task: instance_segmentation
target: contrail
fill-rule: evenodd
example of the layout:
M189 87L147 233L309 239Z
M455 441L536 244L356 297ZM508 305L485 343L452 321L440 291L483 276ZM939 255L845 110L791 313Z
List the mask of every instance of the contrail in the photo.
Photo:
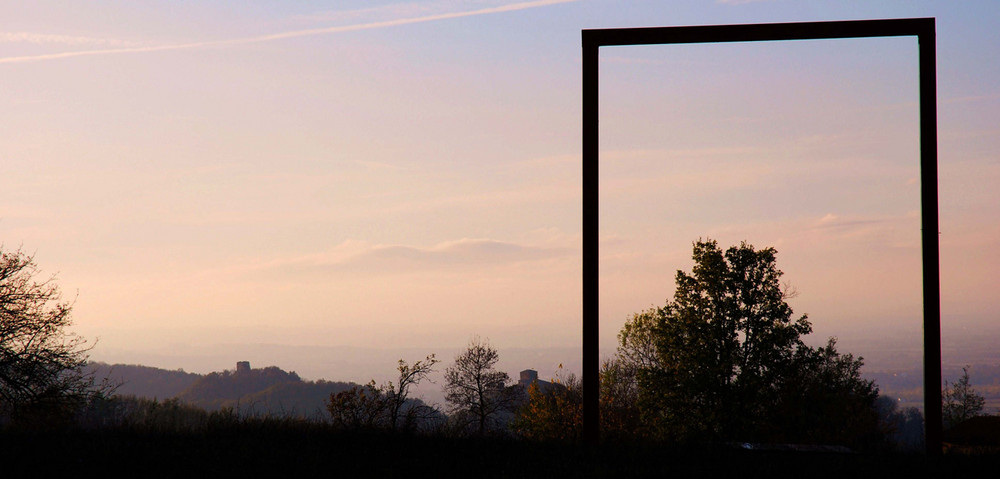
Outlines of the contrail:
M381 28L466 17L521 10L558 4L574 2L580 0L537 0L469 11L446 13L409 18L340 26L292 31L244 38L173 44L155 46L100 49L25 56L5 57L0 58L0 63L25 63L76 57L180 50L216 46L225 46L264 42L293 38Z

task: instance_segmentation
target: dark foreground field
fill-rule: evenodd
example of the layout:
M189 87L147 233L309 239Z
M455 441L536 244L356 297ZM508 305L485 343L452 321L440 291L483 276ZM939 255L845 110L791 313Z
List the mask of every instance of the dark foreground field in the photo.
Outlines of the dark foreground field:
M644 445L606 444L597 450L565 444L544 444L502 439L465 439L337 432L321 428L306 431L242 427L208 433L164 433L125 431L0 432L0 453L2 477L67 477L78 474L119 477L230 477L237 474L253 477L377 477L731 477L883 477L994 477L1000 466L999 455L947 455L935 458L905 454L862 454L826 452L752 451L721 447L684 448Z

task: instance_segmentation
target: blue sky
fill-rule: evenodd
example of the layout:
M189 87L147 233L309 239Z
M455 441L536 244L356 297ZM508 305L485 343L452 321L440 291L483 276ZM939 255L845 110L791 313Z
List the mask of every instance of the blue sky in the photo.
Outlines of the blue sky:
M1000 63L1000 16L992 2L924 2L700 1L656 2L444 0L425 2L4 2L0 8L0 163L0 236L5 248L24 247L75 301L76 330L101 340L93 356L223 343L455 348L478 334L503 347L577 346L580 339L580 29L594 28L919 17L937 17L943 312L947 328L996 323L1000 233ZM779 248L779 265L799 292L792 307L811 316L820 336L862 334L875 327L920 328L916 40L903 38L754 44L608 48L601 51L602 98L602 345L609 351L627 314L664 302L672 294L674 271L690 268L690 242L703 237Z

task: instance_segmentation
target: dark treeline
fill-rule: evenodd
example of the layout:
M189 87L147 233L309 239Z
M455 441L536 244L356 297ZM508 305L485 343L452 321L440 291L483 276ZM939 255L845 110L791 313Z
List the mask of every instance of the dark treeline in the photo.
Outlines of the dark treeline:
M417 362L398 361L397 379L383 384L310 381L276 367L238 369L201 375L146 367L87 363L87 345L65 331L71 305L59 302L58 290L48 282L35 282L32 258L17 252L3 254L0 269L0 362L0 437L9 442L50 430L74 441L98 437L122 447L136 436L184 450L176 441L200 442L192 437L215 438L223 445L231 435L258 440L293 455L274 438L320 437L348 451L359 441L446 445L465 454L458 463L488 456L510 468L518 461L491 455L503 450L538 460L529 450L549 449L573 458L582 433L582 385L574 375L559 372L552 381L539 381L533 371L524 371L519 382L497 368L500 353L487 341L476 338L457 356L444 364L432 354ZM807 316L795 316L785 300L795 294L782 282L773 247L757 251L747 243L722 251L713 240L695 242L692 272L677 271L677 292L665 305L634 314L620 332L618 352L601 367L601 433L607 454L564 465L571 469L589 461L595 468L608 467L602 460L626 460L631 451L661 451L632 461L638 475L663 473L662 452L673 451L680 457L707 456L740 457L748 451L812 450L869 452L914 451L921 449L923 417L914 409L898 409L896 401L879 396L878 384L861 376L862 358L838 351L834 337L821 347L808 347L802 339L812 331ZM983 402L970 383L966 369L957 381L946 384L944 409L948 427L982 416ZM443 365L446 406L432 405L411 394L411 389ZM392 469L410 460L394 456Z

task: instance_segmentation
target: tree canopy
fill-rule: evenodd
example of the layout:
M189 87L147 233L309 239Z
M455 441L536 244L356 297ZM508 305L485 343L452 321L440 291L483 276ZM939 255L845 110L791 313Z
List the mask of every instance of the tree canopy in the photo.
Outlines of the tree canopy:
M3 251L0 246L0 419L22 421L38 419L49 421L70 413L72 408L100 391L94 384L93 376L84 370L88 349L85 340L68 331L71 321L72 304L62 300L60 291L53 278L38 279L40 272L33 257L20 251Z
M964 366L962 376L954 383L945 382L942 394L943 423L945 427L951 427L981 414L985 404L985 398L977 393L971 384L968 372L969 366Z
M642 427L653 436L675 440L716 440L804 442L844 441L844 421L865 423L851 430L852 441L860 437L857 431L874 425L875 384L860 378L861 358L838 354L833 337L823 348L810 348L801 339L813 330L805 314L796 318L786 300L790 293L781 283L782 272L777 268L775 248L756 250L746 242L722 251L714 240L694 242L692 272L677 271L675 296L663 306L633 316L622 330L617 361L606 366L606 377L628 378L627 372L634 369Z
M475 429L481 436L497 424L500 416L515 409L524 392L518 387L509 387L511 380L506 372L497 370L495 366L499 358L498 352L486 341L475 338L470 343L466 350L455 358L455 363L445 370L445 385L446 401L450 404L452 413L457 420L464 423L475 424Z

